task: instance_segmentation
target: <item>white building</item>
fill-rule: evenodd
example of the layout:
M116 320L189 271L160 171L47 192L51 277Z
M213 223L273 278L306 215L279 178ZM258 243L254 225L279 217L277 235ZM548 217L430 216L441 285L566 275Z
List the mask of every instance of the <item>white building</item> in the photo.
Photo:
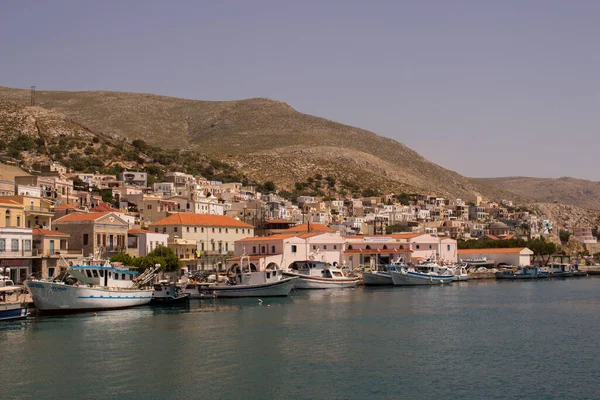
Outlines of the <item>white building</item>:
M458 256L459 260L470 259L475 258L484 257L489 261L493 261L496 265L501 264L505 264L517 266L531 266L531 258L534 252L527 248L491 248L489 249L464 249L458 250Z

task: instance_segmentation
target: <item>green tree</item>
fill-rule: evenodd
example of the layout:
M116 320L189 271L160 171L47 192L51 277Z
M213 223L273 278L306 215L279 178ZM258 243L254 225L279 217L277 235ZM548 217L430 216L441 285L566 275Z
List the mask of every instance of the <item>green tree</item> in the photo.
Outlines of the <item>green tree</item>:
M181 260L179 258L170 248L163 246L158 246L145 257L143 257L147 259L142 263L147 267L152 266L155 264L160 264L162 269L168 272L178 271L182 266Z
M121 262L123 265L128 266L135 266L135 259L128 254L126 253L118 253L110 258L110 262Z
M567 230L560 230L559 233L559 237L562 243L565 243L569 241L571 233Z
M112 189L101 189L100 192L101 198L102 196L102 201L105 202L113 204L114 202L112 191Z
M263 186L264 191L270 193L275 191L276 189L274 182L270 181L268 181L264 183Z

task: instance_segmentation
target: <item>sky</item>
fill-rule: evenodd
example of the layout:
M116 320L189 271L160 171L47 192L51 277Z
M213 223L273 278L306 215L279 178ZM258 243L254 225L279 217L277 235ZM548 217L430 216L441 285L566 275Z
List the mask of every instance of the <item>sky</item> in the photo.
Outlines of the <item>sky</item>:
M0 86L26 88L35 84L38 90L108 90L151 93L201 100L232 100L262 96L283 101L300 111L362 128L398 140L439 165L471 177L527 176L546 177L570 176L600 181L597 158L600 147L599 117L600 95L600 1L473 0L355 1L272 0L170 1L140 0L55 0L51 1L3 0L0 15Z

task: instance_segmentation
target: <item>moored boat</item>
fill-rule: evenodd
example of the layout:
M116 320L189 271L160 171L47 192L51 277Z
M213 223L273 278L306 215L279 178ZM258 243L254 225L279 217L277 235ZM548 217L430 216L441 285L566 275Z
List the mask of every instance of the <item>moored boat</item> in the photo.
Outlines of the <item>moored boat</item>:
M374 286L393 285L393 282L390 270L401 267L406 265L401 262L399 258L397 261L394 261L390 264L381 265L377 265L375 270L371 271L363 272L363 284L366 286Z
M506 279L510 280L525 279L535 279L543 277L540 273L539 267L531 266L521 266L519 267L496 272L495 275L496 279Z
M73 266L61 273L55 278L51 280L27 280L25 284L29 290L36 308L42 313L73 312L120 309L148 304L152 298L153 289L143 289L139 288L140 281L134 279L138 272L122 269L118 269L107 263L101 264L91 259L83 261L81 265ZM151 270L142 275L149 277L160 267L156 266Z
M554 278L560 278L573 277L574 275L571 265L563 263L551 263L544 267L540 268L540 273L543 277Z
M156 284L152 286L154 290L152 296L150 304L155 305L162 305L181 304L188 303L190 298L190 293L184 293L179 287L175 285L160 284Z
M284 276L298 278L295 287L297 289L329 289L352 288L356 287L359 281L359 277L346 277L340 269L322 261L317 261L310 260L306 261L297 261L292 264L289 271L283 272Z
M404 266L391 271L392 278L394 285L399 286L436 285L451 283L455 276L449 268L431 263L415 266Z
M0 289L0 321L23 319L27 317L28 313L28 306L24 299L25 286L2 286Z
M454 277L453 281L468 281L469 279L470 278L465 265L454 265L449 267L449 270L453 273Z

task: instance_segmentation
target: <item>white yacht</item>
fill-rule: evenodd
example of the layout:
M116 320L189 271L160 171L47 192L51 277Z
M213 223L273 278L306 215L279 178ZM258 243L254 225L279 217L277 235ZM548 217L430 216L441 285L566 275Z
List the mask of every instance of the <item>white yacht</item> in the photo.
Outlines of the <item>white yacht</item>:
M449 269L454 275L454 281L468 281L470 277L469 276L467 272L466 266L463 264L455 264L457 265L450 266Z
M455 277L453 272L449 268L433 263L428 263L422 265L402 267L391 272L392 278L394 285L399 286L430 285L439 285L453 282Z
M43 313L106 310L126 308L148 304L152 299L153 289L139 289L144 282L139 279L152 278L159 265L145 272L140 278L136 279L137 272L124 269L117 269L107 262L103 264L88 258L79 265L73 266L61 273L55 278L47 280L27 280L25 284L29 290L36 308Z
M340 269L322 261L306 260L308 261L297 261L291 264L290 271L282 273L286 276L299 278L295 285L296 289L325 289L352 288L356 287L359 281L359 277L346 277Z

